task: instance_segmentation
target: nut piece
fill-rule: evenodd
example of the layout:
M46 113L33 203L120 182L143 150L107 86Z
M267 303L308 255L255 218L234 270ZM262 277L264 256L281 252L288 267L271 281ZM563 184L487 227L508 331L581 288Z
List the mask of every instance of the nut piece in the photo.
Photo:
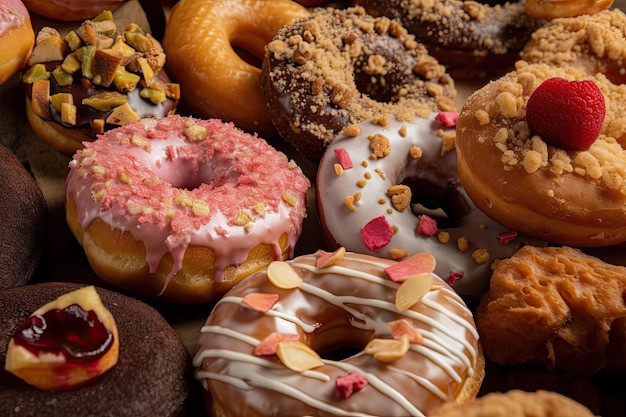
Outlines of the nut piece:
M267 267L267 276L271 283L277 287L283 289L293 289L298 287L303 281L301 277L288 262L282 261L274 261Z
M140 118L133 110L128 103L126 103L115 108L110 115L106 118L106 122L110 124L120 125L124 125L128 123L140 120Z
M408 279L401 284L396 293L395 305L399 311L406 311L416 304L431 290L433 283L433 278L431 273L425 273Z
M324 363L316 352L307 345L298 341L282 341L277 344L276 354L284 365L293 371L301 373L324 365Z
M38 116L45 119L49 119L50 117L49 101L50 95L50 84L49 80L34 80L32 87L32 97L31 101L32 105L33 113Z

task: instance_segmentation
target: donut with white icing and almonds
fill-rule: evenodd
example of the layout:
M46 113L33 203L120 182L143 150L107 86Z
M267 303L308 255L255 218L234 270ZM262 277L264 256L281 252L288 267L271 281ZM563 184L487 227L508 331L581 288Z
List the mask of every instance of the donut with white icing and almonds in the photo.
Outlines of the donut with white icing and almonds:
M389 258L399 259L424 251L433 254L437 260L436 273L454 285L455 290L464 295L480 295L488 289L491 261L511 256L528 239L494 222L477 208L468 197L458 178L456 156L454 149L455 134L453 125L445 128L435 118L452 125L457 113L441 113L426 119L417 118L411 123L385 120L382 126L369 121L359 125L360 133L357 137L338 136L327 150L319 166L316 185L318 210L326 243L332 247L342 246L351 251Z
M78 151L71 162L66 185L66 214L70 228L82 246L93 269L103 280L135 294L181 303L202 303L214 300L240 280L275 260L286 259L292 255L306 212L306 192L310 184L298 166L263 140L216 119L204 120L175 116L160 119L146 119L115 129Z
M471 312L459 296L439 277L429 272L395 283L387 272L402 263L366 255L338 252L301 256L287 262L276 262L238 284L217 303L203 328L194 362L197 376L207 389L209 409L221 416L245 415L250 417L295 415L356 416L427 416L442 403L474 398L484 376L483 359ZM408 303L398 302L408 293L422 295ZM354 354L344 357L341 348L351 348ZM416 282L422 290L404 292Z

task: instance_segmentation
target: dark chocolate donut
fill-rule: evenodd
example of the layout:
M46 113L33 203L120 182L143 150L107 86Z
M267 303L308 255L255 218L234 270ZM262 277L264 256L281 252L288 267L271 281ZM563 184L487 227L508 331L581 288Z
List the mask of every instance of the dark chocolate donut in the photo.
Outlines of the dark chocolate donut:
M184 415L193 378L189 353L175 332L159 313L149 305L119 293L99 288L98 292L104 304L115 318L119 333L120 343L118 363L89 385L71 391L42 391L32 387L3 369L0 373L0 416L45 416L49 417L86 416L96 416L163 417ZM32 312L61 295L80 288L79 284L61 283L42 283L0 291L0 361L4 364L8 342L16 330Z
M45 243L45 233L47 221L47 206L41 191L34 179L17 158L8 148L0 145L0 212L5 217L0 232L0 290L24 284L29 281L35 272L42 256Z
M313 161L319 161L325 148L337 135L348 127L364 120L388 117L410 122L416 116L427 117L432 111L456 111L454 82L441 65L398 22L385 18L375 18L366 14L362 7L344 9L318 8L309 16L281 29L267 47L263 65L262 90L273 122L281 137L295 146L300 152Z

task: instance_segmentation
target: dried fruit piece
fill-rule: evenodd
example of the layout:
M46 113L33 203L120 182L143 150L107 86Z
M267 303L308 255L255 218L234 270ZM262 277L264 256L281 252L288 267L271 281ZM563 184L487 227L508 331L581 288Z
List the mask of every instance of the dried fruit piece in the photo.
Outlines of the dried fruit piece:
M334 152L340 164L343 169L349 169L353 167L353 163L346 149L344 148L336 148L335 147Z
M412 277L426 273L430 273L434 271L436 266L436 259L430 253L424 252L416 254L393 265L387 267L383 270L389 275L390 279L396 282L402 282Z
M427 273L409 278L401 284L396 293L395 305L399 311L405 311L409 309L420 301L424 295L430 291L433 284L433 279L432 274Z
M510 232L503 232L499 234L498 234L497 238L498 238L500 244L507 244L514 240L517 236L517 232L513 231L508 231Z
M444 127L455 127L459 116L459 112L439 112L435 117L435 121L436 121Z
M337 378L335 382L335 388L334 393L339 397L345 399L349 398L352 394L362 389L367 386L368 382L364 377L357 373L352 372L347 375L343 376Z
M288 368L299 373L325 365L317 353L306 344L296 341L282 341L277 344L276 354L284 365Z
M399 340L391 339L374 339L369 342L364 349L364 353L372 355L377 360L381 362L388 363L395 361L403 357L408 351L410 347L410 343L407 336L402 336Z
M384 216L379 216L369 221L361 230L361 236L366 248L372 251L378 251L389 243L393 235L393 229Z
M437 221L425 214L421 214L419 218L417 229L417 233L421 235L429 237L434 236L437 232Z
M275 355L277 350L278 343L285 341L297 341L300 337L296 334L290 334L273 332L263 339L260 344L255 347L254 354L258 356L268 356Z
M417 330L414 326L405 319L400 319L387 323L392 335L395 340L398 340L406 336L410 343L419 344L423 342L423 337Z
M279 298L279 294L255 293L251 293L242 298L242 303L256 311L263 313L267 312L276 302Z
M462 279L464 275L462 272L458 272L452 271L451 273L450 271L448 283L452 286L454 285L457 280Z
M322 250L318 250L318 257L316 261L316 268L326 268L331 266L336 265L342 260L346 252L345 247L341 247L333 252L327 252Z
M268 266L267 273L268 278L272 284L281 289L293 289L298 287L303 281L301 277L288 262L282 261L274 261Z
M532 134L540 136L546 143L568 151L580 151L589 149L600 133L606 113L606 109L604 97L597 85L592 80L570 81L557 77L546 80L537 87L528 100L526 111L526 117Z

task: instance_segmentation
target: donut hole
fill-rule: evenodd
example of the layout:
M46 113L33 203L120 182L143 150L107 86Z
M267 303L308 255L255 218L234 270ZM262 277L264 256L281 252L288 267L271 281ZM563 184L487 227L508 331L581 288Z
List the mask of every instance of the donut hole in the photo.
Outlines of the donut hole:
M204 184L208 185L210 188L215 189L230 185L235 186L241 174L232 163L227 162L219 154L215 154L211 161L204 162L197 165L190 163L183 158L178 158L161 163L161 167L154 169L159 178L168 182L175 188L191 190L197 189Z
M372 338L372 332L358 329L348 323L346 324L323 329L316 331L310 341L310 347L314 349L322 358L332 360L340 361L348 358L362 351Z
M264 56L264 48L271 38L267 39L253 27L248 27L234 34L233 33L230 43L233 50L244 62L257 68L260 70Z

